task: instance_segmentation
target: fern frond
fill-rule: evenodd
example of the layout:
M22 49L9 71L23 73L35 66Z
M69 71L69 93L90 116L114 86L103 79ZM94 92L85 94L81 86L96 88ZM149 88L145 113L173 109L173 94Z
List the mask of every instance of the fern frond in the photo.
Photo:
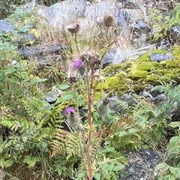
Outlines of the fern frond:
M118 99L117 102L118 102L118 106L123 110L124 110L124 111L129 109L128 103L122 100Z
M82 151L82 137L78 134L80 133L74 132L69 132L62 129L58 129L56 134L53 140L52 141L52 153L51 157L56 156L58 154L64 156L68 159L74 156L80 156Z
M40 118L43 114L45 110L43 110L44 105L45 107L45 102L40 99L39 99L35 97L28 97L26 98L21 100L22 105L26 112L28 116L32 118L32 119L36 119Z
M7 119L9 118L2 119L0 123L2 125L13 131L17 131L18 130L22 131L32 128L34 126L34 122L32 121L28 121L30 120L20 117L17 118L16 116L12 118Z
M51 111L47 114L46 114L44 119L42 121L43 126L48 126L52 128L58 129L59 128L61 123L62 123L63 119L63 115L62 110L64 107L61 105L56 106L52 111Z
M15 131L16 131L21 127L21 123L19 121L11 119L5 119L1 120L0 124L3 126Z

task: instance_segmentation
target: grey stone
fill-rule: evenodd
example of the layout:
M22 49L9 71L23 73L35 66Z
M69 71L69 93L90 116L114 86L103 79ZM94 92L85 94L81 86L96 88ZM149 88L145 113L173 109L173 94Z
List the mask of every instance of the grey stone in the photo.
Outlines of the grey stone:
M169 32L170 33L170 37L171 41L173 44L176 43L179 45L180 43L180 26L175 26L171 28Z
M150 30L150 28L148 24L142 20L137 20L134 26L134 28L138 29L142 31L149 32Z
M127 153L128 160L128 164L125 169L125 174L120 176L119 180L153 180L154 178L154 169L157 164L162 160L162 156L161 153L153 151L154 150L148 149L142 149L138 152L139 151L131 151Z
M172 60L174 59L174 57L168 54L164 54L152 53L150 56L151 61L154 62L160 62L164 60L169 60L167 59Z
M0 180L3 180L5 176L5 174L4 170L0 169Z
M103 59L103 68L104 68L112 63L113 63L115 54L116 54L116 50L110 50Z
M137 103L136 102L131 95L132 94L125 94L119 97L117 96L113 96L109 98L108 97L109 102L109 106L110 110L114 111L116 113L122 113L126 110L121 106L121 102L122 103L127 105L124 105L128 107L133 105Z
M15 31L15 27L10 23L5 20L0 20L0 36L4 33L16 32Z
M128 25L125 14L123 11L120 11L117 16L117 20L118 24L120 27L125 26L127 26Z
M30 60L34 60L35 61L39 64L45 65L46 64L52 64L58 62L63 62L63 61L65 58L66 57L65 52L66 47L58 44L53 44L55 45L48 45L50 46L44 45L40 45L32 47L28 47L22 48L18 50L18 54L21 56L23 56Z
M21 35L19 32L17 36L19 37L18 40L18 44L23 46L30 43L31 42L36 40L36 38L34 34L28 34L22 33Z
M61 95L61 91L54 86L52 89L52 91L51 91L47 94L46 98L45 98L47 102L51 104L54 103L55 103L55 102L60 95Z
M71 23L84 15L86 7L86 2L83 0L69 0L54 4L53 5L49 7L45 7L44 9L40 9L38 12L41 16L45 17L50 24L54 27L61 30L67 25L70 23Z

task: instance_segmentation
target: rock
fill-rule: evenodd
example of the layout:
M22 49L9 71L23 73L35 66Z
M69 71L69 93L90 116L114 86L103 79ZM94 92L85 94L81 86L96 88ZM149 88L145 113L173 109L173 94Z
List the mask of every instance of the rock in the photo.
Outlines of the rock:
M87 7L84 15L87 20L92 22L102 24L105 16L112 16L116 22L116 16L118 12L118 8L117 3L113 2L115 1L108 0L110 1L102 1L99 3L92 4L88 6Z
M0 35L1 37L3 33L6 33L15 32L15 27L10 23L5 20L0 20Z
M127 154L128 160L128 164L125 169L125 175L120 175L120 176L119 180L152 180L155 178L154 175L154 169L157 164L162 160L162 156L161 154L150 149L142 149L138 152L136 151L132 151L128 153Z
M167 100L167 98L165 94L161 94L157 96L156 96L153 101L156 105L157 104L159 103Z
M129 94L125 94L121 96L120 95L120 99L124 101L129 105L127 106L132 106L136 104L138 102L136 102L131 94L132 93L127 93Z
M125 94L119 97L117 96L113 96L109 98L108 97L109 105L109 109L113 111L117 114L118 113L124 113L122 112L126 109L122 109L124 108L121 106L121 101L124 101L123 104L126 103L128 107L133 105L137 103L136 102L131 95L132 94Z
M144 20L140 19L141 20L138 20L134 23L131 25L130 26L130 30L132 33L131 40L132 44L136 47L140 47L148 45L147 44L147 42L150 36L150 32L151 30L149 26Z
M29 59L35 60L36 61L40 64L52 64L54 61L54 63L58 60L63 60L65 57L66 56L64 51L66 48L61 45L57 44L53 44L55 45L48 45L50 46L45 45L41 45L32 47L27 47L23 49L23 48L18 50L18 54L21 56L23 56Z
M35 0L33 0L29 3L24 4L26 5L21 6L22 10L27 13L28 12L30 12L35 8L36 4Z
M125 24L125 22L126 22L128 26L129 26L139 20L143 20L145 16L145 15L142 11L141 9L120 9L117 18L118 16L118 22L121 26L121 24Z
M171 119L172 122L177 121L179 121L180 117L180 108L175 110L174 110L170 113L172 114Z
M120 11L117 16L117 20L118 26L123 27L123 26L127 26L128 24L126 19L127 19L125 16L125 15L124 11Z
M141 31L141 33L146 33L150 32L150 28L148 24L141 19L142 20L138 20L136 21L134 26L132 27L135 29L139 29L137 30Z
M119 48L121 47L115 49L109 50L109 51L103 59L103 67L105 67L112 63L115 64L120 64L124 62L124 61L128 59L128 58L131 54L131 49L127 47L128 48L123 47Z
M164 60L169 60L167 59L172 60L174 59L174 57L168 54L164 54L152 53L150 56L151 61L154 62L160 62Z
M170 52L170 47L171 45L168 39L166 38L164 39L163 39L159 42L156 44L156 48L158 49L165 50L169 52Z
M132 49L121 37L121 42L125 42L121 44L123 45L119 45L119 47L112 49L109 50L103 59L103 68L111 64L120 64L126 61L127 60L133 60L137 59L144 54L151 50L155 49L156 46L154 45L150 45L137 49ZM126 37L125 38L126 40Z
M57 99L62 93L61 91L54 86L53 88L52 86L52 91L51 91L47 94L46 98L45 98L48 103L51 104L55 103Z
M103 59L103 68L104 68L112 63L113 63L114 57L116 53L116 52L115 48L114 50L109 51L105 57Z
M3 169L0 169L0 180L3 180L5 176L5 173Z
M175 44L176 43L178 45L180 45L180 26L176 26L172 27L169 31L169 36L171 43L171 44Z
M36 38L34 34L33 34L18 33L18 44L19 46L23 46L25 45L32 44L30 43L36 40Z
M123 4L124 6L124 8L129 9L137 9L139 6L139 4L138 0L125 0ZM140 0L140 1L141 1L142 0Z
M63 30L66 26L79 18L83 16L86 8L86 4L85 0L68 0L58 3L57 3L49 7L47 7L43 9L39 9L38 13L42 16L55 28L59 30Z

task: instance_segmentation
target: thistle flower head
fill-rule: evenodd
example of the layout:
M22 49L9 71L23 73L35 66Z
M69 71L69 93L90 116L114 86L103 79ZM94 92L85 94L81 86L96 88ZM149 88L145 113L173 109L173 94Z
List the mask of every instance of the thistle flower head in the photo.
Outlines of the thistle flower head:
M81 58L85 61L86 61L87 65L90 67L94 67L99 65L100 63L100 59L98 54L95 50L91 49L87 49L81 54Z
M78 33L80 29L80 25L76 22L72 23L67 26L67 30L71 33L74 34Z
M113 26L114 22L114 20L112 16L108 15L109 16L105 16L104 19L104 24L106 27L110 27Z
M75 112L75 108L73 107L67 107L64 112L65 112L66 115L70 115L70 114Z
M80 67L83 65L83 61L80 59L75 59L73 62L73 67L76 69L82 68Z

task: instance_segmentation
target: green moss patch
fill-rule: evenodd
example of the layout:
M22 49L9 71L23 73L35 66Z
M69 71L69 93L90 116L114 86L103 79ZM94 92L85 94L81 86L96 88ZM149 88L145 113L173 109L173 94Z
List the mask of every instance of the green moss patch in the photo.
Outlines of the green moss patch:
M134 61L128 61L118 65L111 65L104 69L103 72L104 77L105 75L106 82L100 82L97 86L96 90L114 90L118 92L118 94L122 94L130 89L132 89L135 91L141 91L146 86L150 83L154 85L156 85L160 83L161 82L166 82L170 80L174 80L178 82L180 82L180 46L175 46L177 47L172 47L172 55L176 58L173 60L166 60L159 62L152 62L150 59L150 54L153 53L165 54L168 53L164 50L154 50L147 53L143 55L138 59Z

